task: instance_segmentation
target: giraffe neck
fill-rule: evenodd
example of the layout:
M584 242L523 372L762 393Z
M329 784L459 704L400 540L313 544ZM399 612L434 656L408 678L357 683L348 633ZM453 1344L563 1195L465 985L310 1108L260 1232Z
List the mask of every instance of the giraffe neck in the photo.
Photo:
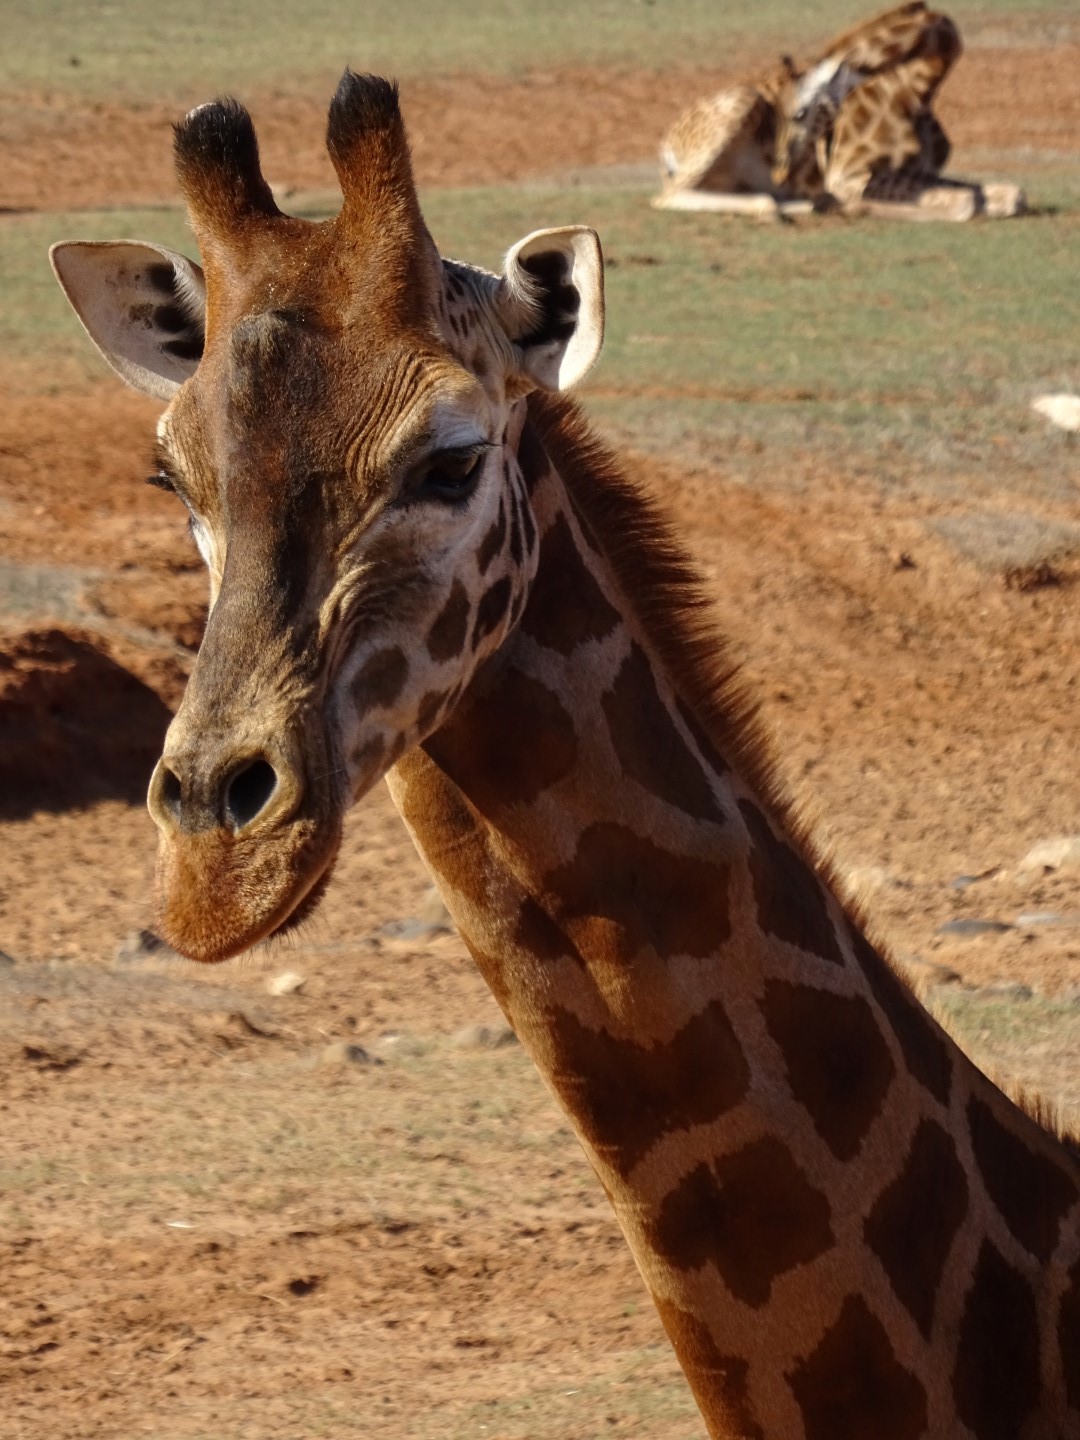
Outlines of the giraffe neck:
M519 453L542 536L537 578L518 630L444 727L391 772L391 789L484 976L576 1129L613 1205L713 1436L800 1437L1053 1434L1021 1427L1031 1415L1056 1424L1080 1388L1080 1167L966 1061L863 938L794 840L769 813L767 777L755 766L742 723L707 714L696 641L671 610L686 574L677 556L648 560L648 547L671 547L643 500L584 490L624 483L588 475L589 457L566 438L576 421L549 403L531 407L569 489L527 426Z

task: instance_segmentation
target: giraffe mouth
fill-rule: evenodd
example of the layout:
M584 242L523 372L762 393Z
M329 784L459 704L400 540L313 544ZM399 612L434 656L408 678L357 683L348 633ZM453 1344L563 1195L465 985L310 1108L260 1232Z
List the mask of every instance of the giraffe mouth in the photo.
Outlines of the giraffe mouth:
M336 851L323 871L286 917L269 932L267 939L275 939L293 933L315 914L326 894L330 884L336 864L337 854Z
M159 848L156 882L156 919L158 931L176 951L200 963L217 963L236 956L268 940L293 932L314 913L329 887L341 841L341 819L322 822L303 818L252 841L239 841L218 830L163 838Z

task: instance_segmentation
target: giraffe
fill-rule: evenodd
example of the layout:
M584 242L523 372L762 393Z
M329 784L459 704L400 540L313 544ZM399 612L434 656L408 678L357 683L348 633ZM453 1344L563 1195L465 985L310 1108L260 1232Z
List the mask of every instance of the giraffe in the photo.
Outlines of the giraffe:
M660 152L663 172L661 193L652 201L656 208L715 208L720 195L730 213L771 213L778 197L773 178L780 97L794 70L786 57L779 67L693 103L675 122L663 139Z
M708 612L700 582L653 500L626 478L565 393L596 361L604 326L602 256L595 232L580 226L534 232L509 250L500 276L440 256L421 218L395 86L347 71L330 106L327 143L344 195L337 217L316 223L281 215L261 174L251 118L233 101L200 108L176 128L177 174L206 268L151 244L70 242L53 248L54 271L90 336L124 380L167 403L158 430L158 482L182 499L210 574L212 605L200 652L150 785L149 808L159 829L158 918L168 941L198 961L217 962L309 915L329 880L345 811L383 776L482 974L575 1130L611 1202L712 1436L726 1440L1060 1440L1080 1434L1080 1149L999 1091L937 1026L843 903L798 814L783 800L767 741Z
M923 0L909 0L838 35L802 70L785 56L780 67L748 85L733 88L691 108L675 124L661 147L666 176L657 206L790 216L828 208L909 219L969 219L976 214L1012 215L1025 208L1018 186L972 184L940 178L952 147L932 108L936 92L962 50L959 32L949 17L929 10ZM757 191L733 200L727 191Z
M963 50L959 33L951 18L928 10L922 0L913 0L838 38L828 53L803 75L793 72L781 94L773 173L777 187L850 209L861 201L918 202L920 196L937 185L952 146L931 108L938 89ZM970 218L976 187L954 185L942 193L955 204L957 218Z

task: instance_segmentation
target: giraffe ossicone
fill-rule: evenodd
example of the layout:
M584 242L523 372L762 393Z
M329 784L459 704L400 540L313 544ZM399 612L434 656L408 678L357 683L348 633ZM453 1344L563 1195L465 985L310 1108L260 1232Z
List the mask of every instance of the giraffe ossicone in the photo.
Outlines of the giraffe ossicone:
M583 376L599 351L603 328L602 260L595 234L583 227L536 232L510 251L501 276L441 258L422 220L394 87L347 72L329 111L328 144L344 193L339 216L316 224L280 214L262 178L251 120L232 102L197 110L177 129L177 170L206 270L161 247L63 245L52 252L56 273L90 335L122 378L168 403L157 435L162 482L183 500L210 573L212 603L204 640L150 790L160 836L159 917L167 938L186 953L211 962L300 921L328 883L345 810L384 776L476 962L575 1129L605 1187L712 1435L790 1440L1057 1440L1080 1433L1080 1163L1075 1148L1010 1103L936 1025L839 902L796 817L776 800L777 780L751 706L709 621L694 571L651 500L626 478L558 389Z

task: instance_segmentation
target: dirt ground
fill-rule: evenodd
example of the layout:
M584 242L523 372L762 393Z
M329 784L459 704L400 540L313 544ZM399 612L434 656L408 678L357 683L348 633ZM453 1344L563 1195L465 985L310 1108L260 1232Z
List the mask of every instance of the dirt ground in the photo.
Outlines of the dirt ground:
M511 1045L497 1048L500 1019L456 940L419 922L428 883L384 792L355 815L335 883L312 927L288 946L207 976L167 957L116 952L127 934L148 924L154 834L139 798L191 662L203 614L204 579L176 502L143 484L156 407L105 381L63 395L29 394L25 372L0 417L0 1199L6 1192L0 1313L0 1437L416 1435L702 1435L693 1415L651 1426L646 1394L678 1395L678 1378L616 1230L573 1142ZM1080 561L1000 571L966 560L923 498L811 460L785 491L745 486L721 464L707 470L630 460L666 500L713 584L723 618L761 694L787 780L814 810L849 882L865 895L875 932L932 979L949 969L968 987L1020 982L1050 997L1080 995L1077 871L1019 865L1035 842L1077 831L1076 758L1080 751ZM477 183L647 158L679 105L726 72L675 74L570 71L517 82L422 81L404 89L423 183ZM3 205L60 209L153 201L169 196L169 112L99 105L79 113L26 96L3 129ZM974 53L949 84L941 116L975 145L1080 150L1079 46ZM270 156L291 148L287 184L314 189L330 182L314 106L294 95L254 97ZM484 1146L469 1140L469 1105L503 1086L510 1110ZM293 995L269 997L265 979L289 968L305 977ZM304 1157L281 1183L261 1169L268 1153ZM1008 924L974 936L938 932L963 917ZM360 1045L377 1065L326 1053L335 1042ZM1044 502L1045 521L1075 520L1077 507ZM552 124L536 126L538 91Z

